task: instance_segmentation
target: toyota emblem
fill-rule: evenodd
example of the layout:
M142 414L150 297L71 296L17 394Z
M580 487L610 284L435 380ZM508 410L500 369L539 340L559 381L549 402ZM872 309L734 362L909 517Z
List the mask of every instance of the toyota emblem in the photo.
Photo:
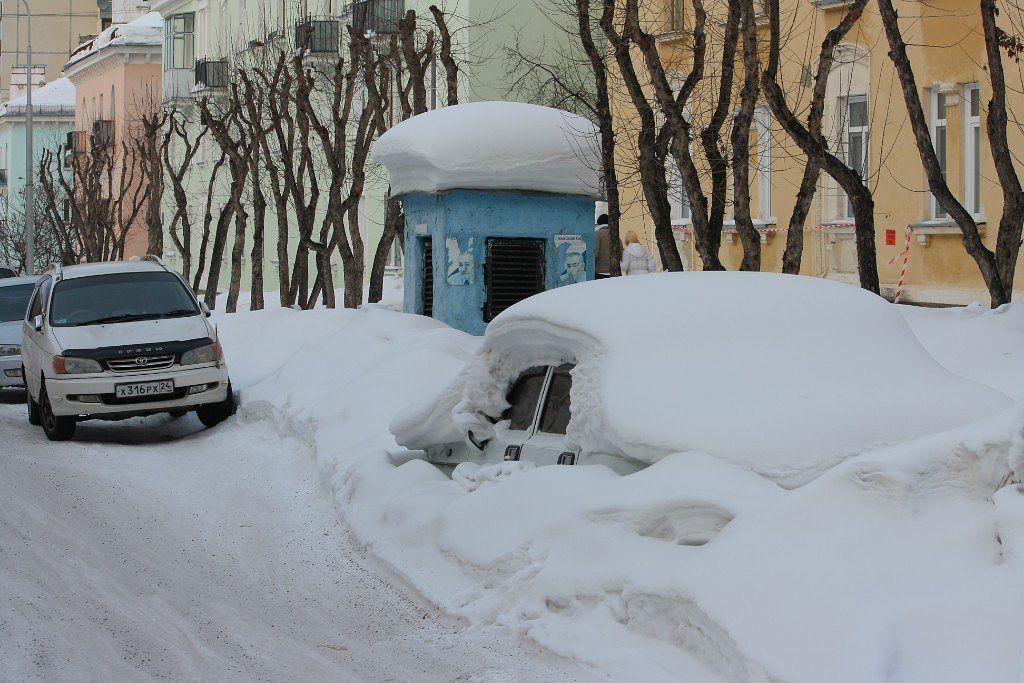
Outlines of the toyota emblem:
M134 359L135 364L140 366L144 366L148 364L148 357L141 356Z

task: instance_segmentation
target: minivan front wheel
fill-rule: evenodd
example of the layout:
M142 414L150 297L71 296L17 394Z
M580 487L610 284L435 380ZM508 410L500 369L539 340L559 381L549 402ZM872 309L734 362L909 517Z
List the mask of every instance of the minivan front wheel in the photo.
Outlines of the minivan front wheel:
M41 384L39 403L39 413L41 425L47 438L52 441L67 441L73 437L76 429L76 421L74 417L68 416L57 416L53 412L46 389L44 380Z
M196 414L201 423L208 428L212 427L222 422L235 413L237 408L234 398L231 382L229 380L227 388L227 396L224 401L217 403L199 406L196 410Z

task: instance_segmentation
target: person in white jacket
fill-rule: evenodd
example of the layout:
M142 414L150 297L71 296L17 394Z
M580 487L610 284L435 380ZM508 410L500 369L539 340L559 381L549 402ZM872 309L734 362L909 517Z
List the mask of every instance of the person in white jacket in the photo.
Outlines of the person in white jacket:
M620 264L622 275L635 275L655 272L655 264L653 256L647 248L640 244L637 234L633 231L627 231Z

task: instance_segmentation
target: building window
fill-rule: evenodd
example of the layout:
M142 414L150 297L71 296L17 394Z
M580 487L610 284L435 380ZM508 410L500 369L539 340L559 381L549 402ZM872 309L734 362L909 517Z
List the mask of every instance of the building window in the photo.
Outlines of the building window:
M769 109L765 106L758 106L755 110L754 119L757 135L757 165L756 169L757 177L758 214L761 219L766 220L772 216L771 193L771 118Z
M867 180L868 168L868 154L869 124L867 100L866 95L847 96L846 101L844 123L844 142L846 162L863 180ZM847 197L846 206L846 216L853 218L853 207L851 201Z
M981 215L980 196L980 92L978 83L966 84L964 89L965 111L965 186L964 190L965 206L969 211L976 215Z
M669 29L672 31L678 31L684 29L684 0L669 0L669 9L670 13L669 24Z
M931 132L934 150L943 178L947 178L947 111L946 94L937 88L932 90L931 99L931 112L932 116L931 127ZM931 206L931 218L936 219L945 219L947 215L933 195L930 200Z
M692 217L689 202L689 198L683 183L682 178L674 158L669 157L666 164L666 175L668 190L668 196L671 210L670 215L673 224L689 224Z
M164 70L177 69L193 69L195 64L194 43L194 13L189 12L172 15L166 18L164 22L165 31L164 58Z

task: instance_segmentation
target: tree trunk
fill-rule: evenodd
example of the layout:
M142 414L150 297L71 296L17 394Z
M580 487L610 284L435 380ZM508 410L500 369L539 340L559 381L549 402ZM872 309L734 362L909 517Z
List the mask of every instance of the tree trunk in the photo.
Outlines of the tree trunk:
M780 47L779 0L768 0L770 41L768 66L762 75L762 90L775 118L806 155L820 157L825 171L837 182L847 195L853 207L859 276L861 287L876 294L880 293L878 277L875 241L873 201L871 193L857 172L828 151L827 146L820 135L815 135L798 120L786 101L785 94L777 82L778 55ZM831 63L835 48L861 15L867 0L855 0L839 24L828 33L822 43L818 61Z
M1002 284L1004 297L1007 302L1011 299L1016 265L1021 245L1022 227L1024 223L1024 193L1014 163L1016 154L1010 148L1007 133L1008 118L1006 106L1006 85L1000 44L1008 35L996 26L997 9L994 0L981 0L981 12L989 71L993 90L992 98L987 107L986 124L990 147L1003 195L1003 211L999 224L995 255L996 269ZM994 296L991 305L998 305ZM1018 38L1015 46L1019 48L1020 42Z
M387 203L384 227L382 237L376 248L370 275L368 298L368 303L379 303L383 297L383 282L388 258L394 243L398 238L398 233L404 229L404 210L400 199L390 198Z
M878 0L879 11L889 46L889 54L899 78L912 130L928 183L929 189L938 203L961 229L964 247L978 265L991 298L991 303L993 307L1009 301L1009 289L1000 277L994 255L983 244L974 218L952 194L944 177L933 147L929 125L924 113L914 74L898 24L898 16L890 0Z
M605 11L602 16L601 27L612 48L621 76L640 119L640 129L638 133L639 167L642 187L654 227L654 235L665 270L680 271L683 267L671 227L671 208L668 198L664 157L658 155L657 127L654 112L636 72L631 52L632 42L626 34L633 29L628 24L622 34L615 30L613 22L614 0L604 0ZM636 11L635 0L629 0L627 13Z
M761 254L760 235L753 225L750 206L750 164L749 139L759 92L759 68L755 25L752 0L742 0L742 21L744 80L740 98L740 106L734 119L731 138L733 152L734 206L735 225L743 248L743 256L740 271L759 271L761 267ZM731 0L738 5L741 0Z
M234 210L234 218L235 228L231 256L231 274L226 308L226 312L231 313L236 312L239 295L245 244L245 232L247 215L240 201Z

